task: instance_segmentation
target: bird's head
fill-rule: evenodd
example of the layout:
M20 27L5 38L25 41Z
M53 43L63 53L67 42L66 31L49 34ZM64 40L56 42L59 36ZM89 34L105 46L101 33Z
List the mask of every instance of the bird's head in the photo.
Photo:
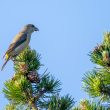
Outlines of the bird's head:
M39 31L39 29L32 24L27 24L24 28L23 30L29 33L31 33L35 31Z

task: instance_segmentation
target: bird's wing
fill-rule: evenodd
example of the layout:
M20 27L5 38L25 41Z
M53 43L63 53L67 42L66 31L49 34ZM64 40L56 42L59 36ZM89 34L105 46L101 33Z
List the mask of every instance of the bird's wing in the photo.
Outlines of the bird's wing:
M27 40L27 34L25 33L18 33L20 34L15 37L15 41L12 43L10 45L8 49L5 54L6 56L6 54L11 52L12 51L17 47L23 43Z

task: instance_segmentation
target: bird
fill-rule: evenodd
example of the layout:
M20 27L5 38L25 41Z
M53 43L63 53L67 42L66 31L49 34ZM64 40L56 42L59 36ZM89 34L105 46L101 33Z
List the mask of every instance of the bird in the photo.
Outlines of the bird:
M17 56L27 47L29 43L31 38L31 34L35 31L39 31L39 29L35 26L32 24L29 24L25 25L21 31L16 35L9 46L9 47L4 56L3 55L3 59L5 56L5 61L1 69L2 70L3 70L5 66L10 59L16 58L16 56Z

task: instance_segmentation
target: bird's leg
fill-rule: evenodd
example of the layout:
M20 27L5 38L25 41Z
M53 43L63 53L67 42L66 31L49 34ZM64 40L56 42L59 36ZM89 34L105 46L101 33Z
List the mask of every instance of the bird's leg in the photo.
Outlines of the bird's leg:
M12 60L14 63L15 64L17 62L25 62L23 61L17 60L16 57L13 57Z
M12 60L15 64L16 63L16 59L14 58L12 58Z
M11 56L12 61L15 63L19 60L16 59L17 55L18 54L14 54L12 58Z

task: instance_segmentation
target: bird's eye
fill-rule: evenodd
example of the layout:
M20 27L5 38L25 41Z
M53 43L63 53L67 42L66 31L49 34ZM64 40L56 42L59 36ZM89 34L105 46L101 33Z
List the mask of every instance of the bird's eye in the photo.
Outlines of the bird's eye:
M34 27L34 25L31 26Z

